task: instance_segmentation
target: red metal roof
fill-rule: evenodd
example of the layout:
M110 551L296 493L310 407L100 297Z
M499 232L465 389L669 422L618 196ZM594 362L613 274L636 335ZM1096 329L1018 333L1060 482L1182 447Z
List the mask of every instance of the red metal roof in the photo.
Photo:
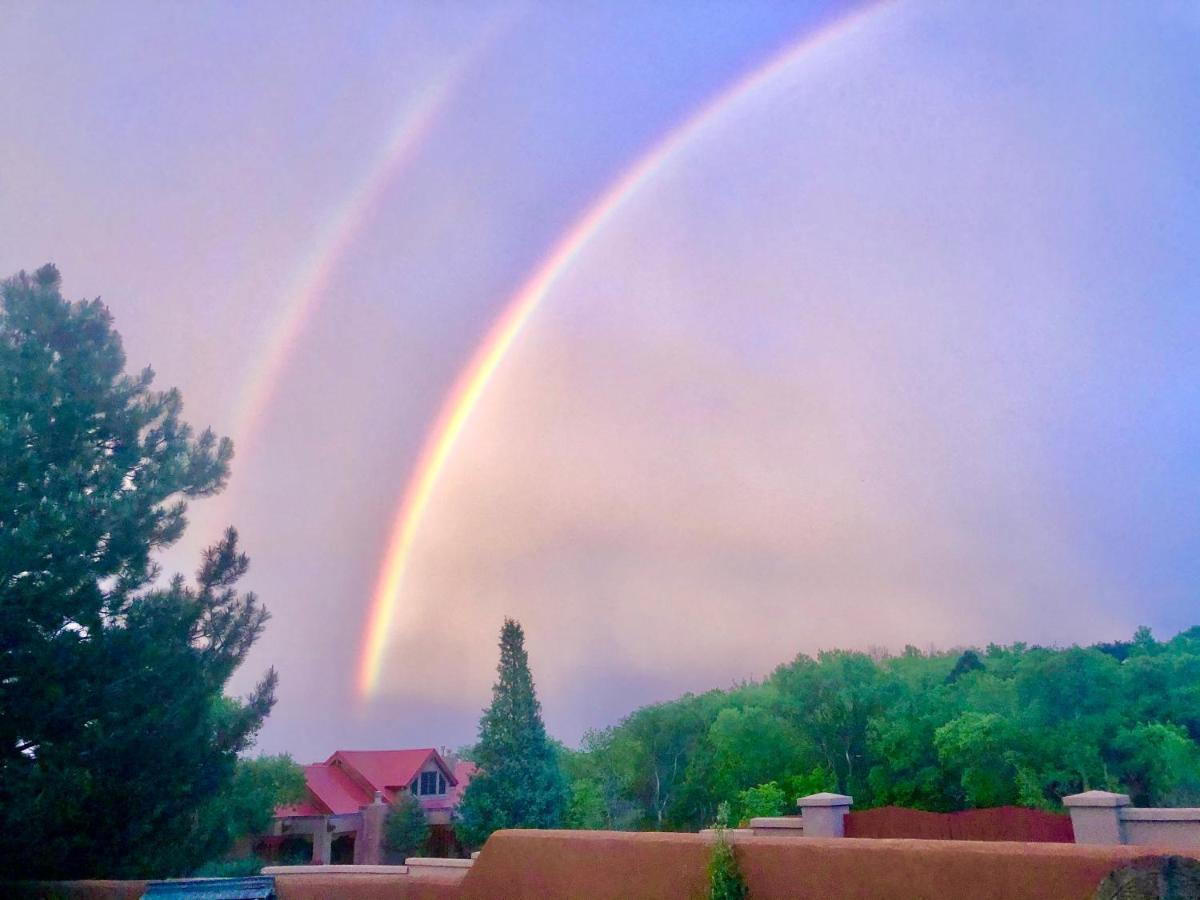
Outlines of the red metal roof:
M456 805L462 790L474 771L474 764L458 762L452 771L438 752L432 748L386 751L336 751L326 762L303 767L309 796L301 803L278 807L275 813L277 817L305 816L354 813L373 801L376 790L382 792L387 803L393 802L397 793L405 791L432 757L446 776L449 789L444 798L421 798L423 806L429 808Z
M421 770L432 757L444 771L451 786L456 784L455 777L438 752L432 748L387 751L337 751L327 761L327 765L335 765L340 762L352 775L357 775L360 785L373 791L381 791L388 802L393 801L395 792L406 790Z
M472 762L462 760L458 760L455 765L454 772L455 784L450 793L456 806L470 781L474 776L477 770L476 764Z
M346 773L336 766L327 763L305 766L305 778L310 793L333 814L357 813L362 806L372 802L373 794L366 791Z

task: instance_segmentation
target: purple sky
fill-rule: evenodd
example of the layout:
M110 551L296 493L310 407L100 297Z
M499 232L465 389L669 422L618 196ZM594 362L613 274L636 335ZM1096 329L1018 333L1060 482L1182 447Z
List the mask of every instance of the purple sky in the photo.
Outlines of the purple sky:
M1200 569L1200 92L1200 15L1193 4L883 3L715 116L598 231L551 290L490 385L440 481L415 547L378 697L362 706L353 692L364 623L395 508L447 390L511 295L561 235L627 167L706 102L783 47L857 7L830 3L302 4L23 3L6 4L0 39L0 273L57 262L70 297L101 295L113 310L134 368L147 363L184 394L189 421L231 434L314 259L328 265L238 455L227 494L193 506L189 536L165 558L169 569L194 570L199 548L232 521L254 560L249 580L275 617L234 687L241 690L273 663L283 682L259 747L311 760L336 749L468 742L489 695L502 616L522 619L551 732L569 742L647 702L762 675L800 650L1001 641L1082 642L1120 637L1147 623L1163 635L1194 624ZM380 178L375 163L431 96L437 103L411 153Z

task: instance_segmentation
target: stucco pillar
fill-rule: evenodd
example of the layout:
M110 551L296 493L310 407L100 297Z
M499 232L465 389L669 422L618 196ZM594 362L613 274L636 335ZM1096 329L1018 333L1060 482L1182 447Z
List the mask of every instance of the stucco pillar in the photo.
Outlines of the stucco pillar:
M313 865L328 865L331 860L331 844L332 840L328 825L328 818L321 818L312 833L312 852L311 861Z
M848 813L853 802L853 797L827 792L823 792L799 798L797 804L801 811L804 837L844 837L844 817Z
M355 840L355 864L379 865L383 863L383 850L382 846L384 826L384 821L389 811L389 806L383 799L382 793L377 791L373 802L361 808L362 826Z
M1131 804L1129 795L1094 790L1064 797L1062 802L1069 810L1076 844L1121 844L1125 843L1120 811Z

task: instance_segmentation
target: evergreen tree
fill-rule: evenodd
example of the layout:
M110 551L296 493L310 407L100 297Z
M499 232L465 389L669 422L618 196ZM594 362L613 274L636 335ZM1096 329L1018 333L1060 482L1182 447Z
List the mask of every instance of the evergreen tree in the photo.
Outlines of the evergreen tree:
M43 877L167 875L189 871L215 849L212 841L195 839L203 807L231 781L238 753L249 745L273 703L276 677L271 669L244 702L223 697L223 688L262 631L268 615L253 596L234 587L249 565L233 529L205 553L194 588L178 577L159 587L153 553L176 542L185 527L186 499L218 492L225 484L233 446L208 430L196 436L182 419L178 391L152 392L152 371L127 376L122 344L101 301L70 303L61 298L58 270L48 266L0 283L0 834L0 876Z
M506 618L501 632L498 680L494 686L492 703L481 719L475 758L480 768L467 787L458 810L458 835L469 846L480 846L493 831L504 828L557 828L562 824L567 801L566 787L557 757L545 731L524 644L524 632L516 621Z
M430 834L430 830L426 816L417 798L406 792L398 797L389 812L384 825L384 845L389 850L404 858L423 855L424 849Z

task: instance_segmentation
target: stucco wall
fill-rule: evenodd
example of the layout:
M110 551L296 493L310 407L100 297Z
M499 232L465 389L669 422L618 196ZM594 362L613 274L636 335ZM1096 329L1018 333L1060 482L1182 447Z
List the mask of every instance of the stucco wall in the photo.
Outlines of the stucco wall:
M117 881L93 880L91 881L59 882L26 882L18 884L11 884L0 883L0 897L16 900L77 900L139 900L145 891L146 881Z
M1122 828L1125 843L1151 846L1200 848L1200 809L1141 809L1129 808L1121 811Z
M492 834L463 883L463 900L489 900L496 897L521 898L591 898L595 900L636 900L640 898L703 898L707 896L706 866L713 842L701 835L603 832L538 831L503 831Z
M347 900L458 900L462 873L458 872L449 876L373 875L341 874L287 875L275 877L279 900L326 900L343 897ZM0 897L15 900L140 900L147 882L121 881L76 881L78 882L0 884Z
M332 898L345 898L349 900L459 900L461 876L447 877L434 877L406 875L340 875L298 875L276 876L277 892L280 900L328 900Z
M783 900L787 898L821 898L825 900L918 900L922 898L975 898L993 900L1089 900L1105 875L1131 859L1148 855L1146 849L1126 846L1090 847L1062 844L990 843L884 839L754 838L736 841L737 854L755 900ZM637 898L704 898L706 889L705 866L712 843L703 836L568 832L511 831L494 834L464 881L462 897L474 900L496 897L566 900Z
M1089 900L1110 871L1132 860L1157 855L1146 847L843 838L839 839L751 837L736 841L736 852L755 900L816 899L830 900ZM706 865L712 846L711 838L692 834L638 834L602 832L505 831L494 834L470 870L449 870L436 879L403 875L316 874L278 876L280 900L315 900L319 898L427 900L522 900L681 900L706 897ZM142 883L77 883L35 893L3 894L7 896L130 900L141 895ZM1181 852L1200 859L1200 848Z

